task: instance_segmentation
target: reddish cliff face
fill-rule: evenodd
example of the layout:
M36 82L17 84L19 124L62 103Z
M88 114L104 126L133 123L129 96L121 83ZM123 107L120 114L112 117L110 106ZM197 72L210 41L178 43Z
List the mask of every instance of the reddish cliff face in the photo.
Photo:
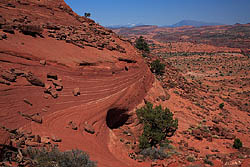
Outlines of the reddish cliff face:
M0 5L0 109L0 125L10 129L17 129L39 135L44 139L47 135L50 139L56 138L61 140L52 140L59 143L59 148L63 150L77 148L88 152L93 160L98 161L98 166L132 166L133 162L127 155L119 158L110 151L109 146L110 128L119 128L129 117L126 113L141 103L154 82L154 78L138 52L130 43L121 39L110 30L106 29L87 18L79 16L72 11L62 0L37 0L1 0Z

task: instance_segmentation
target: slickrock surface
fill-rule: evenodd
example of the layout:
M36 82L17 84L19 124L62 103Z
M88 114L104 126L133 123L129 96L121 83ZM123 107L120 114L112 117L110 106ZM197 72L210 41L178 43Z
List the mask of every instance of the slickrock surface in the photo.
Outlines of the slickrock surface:
M56 142L61 150L65 150L78 148L90 154L91 159L97 161L99 166L133 166L134 162L127 155L120 159L112 151L109 147L111 130L107 125L107 120L113 122L119 122L119 115L121 110L129 111L142 102L154 81L154 77L136 49L128 42L120 39L115 33L97 24L92 20L75 14L63 0L37 0L1 0L0 5L0 77L0 124L10 129L21 129L40 136L43 143ZM118 111L114 113L117 117L110 115L108 119L106 114L113 109ZM76 87L79 91L75 97L72 92ZM26 145L32 145L31 141Z

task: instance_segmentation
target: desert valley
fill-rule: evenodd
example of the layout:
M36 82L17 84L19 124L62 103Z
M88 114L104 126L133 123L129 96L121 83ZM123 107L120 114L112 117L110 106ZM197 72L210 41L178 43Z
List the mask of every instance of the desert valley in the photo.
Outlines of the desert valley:
M250 166L250 24L221 25L196 27L190 26L175 27L139 26L128 28L105 28L88 17L80 16L73 11L63 0L0 0L0 7L0 166L6 167L12 166L33 167L31 166L60 167L96 166L105 167L176 167L180 166L191 167L216 166L233 167L239 166L246 167Z

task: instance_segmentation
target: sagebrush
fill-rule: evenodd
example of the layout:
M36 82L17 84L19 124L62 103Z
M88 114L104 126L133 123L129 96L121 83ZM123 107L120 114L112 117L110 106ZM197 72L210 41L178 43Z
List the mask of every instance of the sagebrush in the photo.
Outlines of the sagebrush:
M27 156L31 158L32 159L34 164L32 165L39 167L94 167L96 166L96 162L91 161L88 155L84 152L80 150L73 150L64 152L60 152L57 147L52 147L51 149L47 149L43 148L37 149L29 147L27 150Z
M151 69L152 72L158 75L163 75L165 71L165 64L161 63L160 60L156 59L158 60L154 60L150 65Z

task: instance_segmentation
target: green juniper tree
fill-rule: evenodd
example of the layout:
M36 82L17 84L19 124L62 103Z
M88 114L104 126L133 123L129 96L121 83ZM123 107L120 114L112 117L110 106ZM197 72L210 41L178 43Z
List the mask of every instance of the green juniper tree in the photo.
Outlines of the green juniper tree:
M135 47L140 50L144 52L149 53L150 51L149 47L147 43L141 35L140 37L136 39L135 43Z
M142 149L148 148L153 146L155 147L159 144L165 141L166 137L168 137L172 136L177 129L178 127L178 121L177 119L173 119L173 113L167 108L163 109L160 105L153 108L153 104L149 102L147 102L145 106L137 110L136 113L139 120L144 126L142 135L140 136L139 143L139 148Z

